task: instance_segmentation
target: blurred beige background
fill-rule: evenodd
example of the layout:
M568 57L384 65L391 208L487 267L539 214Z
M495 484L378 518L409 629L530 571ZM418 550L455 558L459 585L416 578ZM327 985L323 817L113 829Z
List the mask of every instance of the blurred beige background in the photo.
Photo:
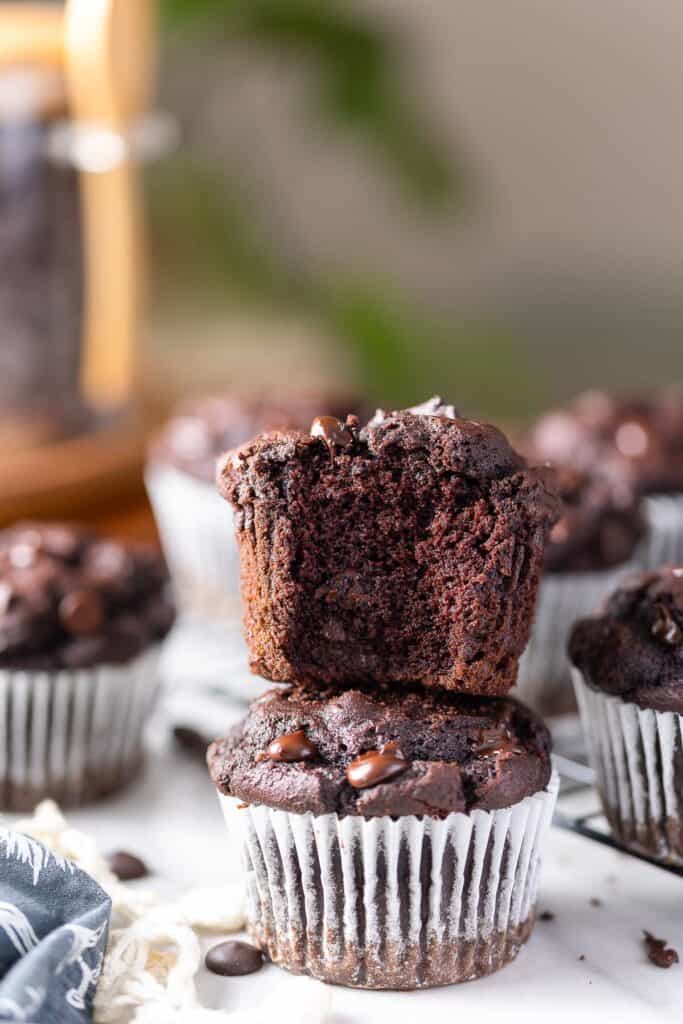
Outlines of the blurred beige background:
M294 48L259 45L255 38L189 32L172 24L165 34L163 100L183 121L184 147L155 182L153 244L158 270L149 355L166 387L274 380L295 371L305 382L331 376L364 380L402 401L439 387L464 405L492 413L523 415L586 385L644 386L682 376L680 271L683 263L683 218L679 215L683 144L678 122L683 86L683 7L663 0L558 3L367 0L336 5L376 27L398 47L400 83L465 181L452 202L426 207L410 197L373 151L371 142L309 115L319 82L315 68ZM285 269L285 301L272 303L233 287L229 264L211 285L193 251L202 241L201 208L188 235L178 214L176 173L192 189L188 153L193 167L204 161L242 212L257 260ZM335 294L369 295L393 326L380 346L348 337L319 301L287 303L286 273L298 280L332 283ZM402 360L409 372L395 372Z

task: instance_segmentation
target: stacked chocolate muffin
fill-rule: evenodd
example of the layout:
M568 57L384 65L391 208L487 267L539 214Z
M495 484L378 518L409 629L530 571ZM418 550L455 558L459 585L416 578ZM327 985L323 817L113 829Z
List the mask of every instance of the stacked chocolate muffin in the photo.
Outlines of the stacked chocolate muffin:
M219 489L233 506L241 563L246 632L253 672L290 687L273 689L253 703L243 723L209 749L209 766L228 820L243 842L248 882L250 935L276 963L324 980L358 987L406 989L464 981L492 972L513 958L533 927L540 840L550 819L554 797L547 729L536 715L505 695L516 680L518 660L527 642L547 536L559 510L555 496L496 428L460 418L453 409L434 400L414 410L377 415L361 430L356 418L318 417L309 432L266 433L225 457L218 477Z

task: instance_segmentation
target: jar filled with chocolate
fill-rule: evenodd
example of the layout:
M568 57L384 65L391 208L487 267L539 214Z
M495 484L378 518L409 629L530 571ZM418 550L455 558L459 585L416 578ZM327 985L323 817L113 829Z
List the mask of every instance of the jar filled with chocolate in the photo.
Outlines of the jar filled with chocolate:
M66 116L66 95L64 79L58 69L38 65L0 64L0 260L3 270L0 280L0 436L12 451L74 433L88 418L79 391L82 340L83 262L79 185L77 169L50 156L50 136L56 124Z

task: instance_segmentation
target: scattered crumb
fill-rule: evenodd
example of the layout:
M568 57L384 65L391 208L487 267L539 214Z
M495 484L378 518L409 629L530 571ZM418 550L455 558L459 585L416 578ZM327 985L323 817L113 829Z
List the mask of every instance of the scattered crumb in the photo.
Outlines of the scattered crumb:
M250 806L249 804L244 802L241 802L236 805L236 809L241 810L246 809Z
M646 948L649 961L655 965L662 968L669 968L674 964L679 962L679 956L677 951L672 948L667 948L667 939L658 939L646 930L643 930L644 942Z
M555 914L549 910L545 910L539 914L539 920L544 921L551 921L555 920Z
M602 900L596 897L591 897L589 901L590 905L597 908L604 906Z
M586 957L585 954L581 954L578 958L579 961L585 961Z

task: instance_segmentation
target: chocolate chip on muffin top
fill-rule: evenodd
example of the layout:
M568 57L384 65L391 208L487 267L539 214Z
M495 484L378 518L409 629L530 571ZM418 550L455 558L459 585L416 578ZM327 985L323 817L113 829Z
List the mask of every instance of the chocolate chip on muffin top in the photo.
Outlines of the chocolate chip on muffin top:
M657 571L633 574L626 577L608 599L602 613L576 622L570 638L570 656L575 665L581 669L588 684L607 693L617 695L644 708L683 713L683 567L665 567Z
M322 393L304 393L271 399L230 395L206 396L187 400L181 403L163 428L152 447L151 456L153 462L167 462L201 480L213 484L217 457L226 451L246 442L260 432L282 429L306 429L314 418L322 411L332 415L327 418L334 419L346 408L347 402L339 397Z
M233 505L241 560L246 629L253 671L275 681L354 684L358 681L412 683L490 695L506 693L516 679L517 661L527 641L547 534L559 510L556 497L542 475L531 469L496 427L460 418L436 400L415 411L380 413L361 430L354 417L331 422L316 420L311 433L283 432L263 435L225 457L218 475L218 488Z
M163 561L154 549L102 539L87 529L65 524L28 522L0 531L0 668L37 669L79 668L101 664L123 664L165 635L171 626L175 615L166 593L167 578Z
M509 806L545 788L550 778L550 736L539 717L512 699L480 699L414 687L397 695L388 685L363 686L348 690L321 686L316 692L299 685L286 689L273 689L252 704L242 724L209 748L208 761L213 782L224 793L249 802L298 813L374 816L426 815L441 818L454 811L489 810ZM284 743L289 757L273 756L273 751L281 751Z

